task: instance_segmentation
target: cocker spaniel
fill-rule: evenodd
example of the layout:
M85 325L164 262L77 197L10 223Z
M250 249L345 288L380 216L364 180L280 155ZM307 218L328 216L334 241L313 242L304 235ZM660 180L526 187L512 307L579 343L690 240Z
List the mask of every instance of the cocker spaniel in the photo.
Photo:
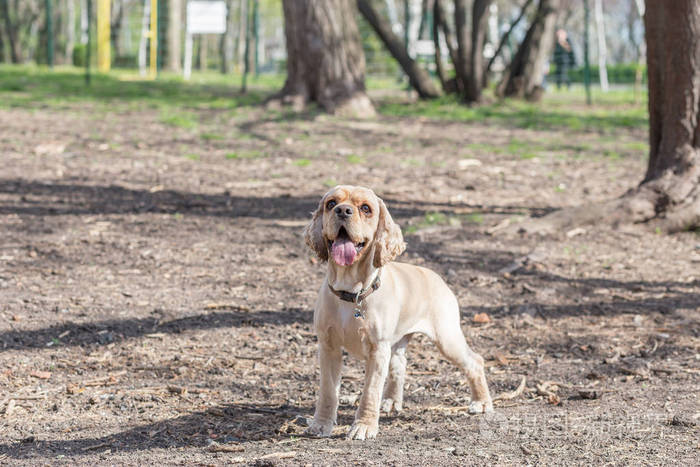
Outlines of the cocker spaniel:
M414 333L423 333L435 342L444 356L465 371L471 390L469 412L473 414L492 411L493 407L485 375L483 358L469 348L462 333L457 299L442 279L430 269L392 261L406 249L400 228L395 224L384 203L370 188L339 185L325 194L304 233L306 242L321 260L328 261L327 277L321 287L315 308L314 323L318 339L320 363L320 389L314 416L306 433L316 436L330 436L336 420L343 348L351 355L365 361L365 383L353 424L346 438L360 440L377 437L380 412L401 411L406 367L406 347Z

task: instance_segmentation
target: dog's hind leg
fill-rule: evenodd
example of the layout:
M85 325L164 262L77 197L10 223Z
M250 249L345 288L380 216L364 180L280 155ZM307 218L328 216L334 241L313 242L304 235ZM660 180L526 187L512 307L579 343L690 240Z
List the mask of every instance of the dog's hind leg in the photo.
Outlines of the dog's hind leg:
M406 370L406 347L412 336L409 334L404 337L392 347L392 353L390 361L387 382L384 390L383 401L381 407L381 411L389 414L394 409L397 413L402 411L403 393Z
M469 406L469 413L474 414L493 411L493 406L485 375L483 358L469 347L461 330L459 319L459 313L456 309L443 313L443 319L435 324L435 341L439 349L445 357L461 368L466 374L471 390L471 402Z

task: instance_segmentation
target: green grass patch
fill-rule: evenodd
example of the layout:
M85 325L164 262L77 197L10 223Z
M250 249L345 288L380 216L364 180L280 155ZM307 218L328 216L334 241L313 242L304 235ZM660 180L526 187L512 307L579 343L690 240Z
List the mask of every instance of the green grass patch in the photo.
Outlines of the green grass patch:
M216 133L209 133L205 132L205 133L200 134L200 138L206 141L224 140L224 136L220 134Z
M228 159L254 159L263 157L263 153L261 151L253 150L247 151L230 152L224 156Z
M183 109L226 109L233 110L241 107L258 105L275 89L280 89L285 77L278 75L261 77L251 82L247 93L241 94L239 86L231 84L241 82L238 75L223 75L219 73L195 73L190 81L185 82L180 75L169 73L160 73L157 80L143 80L133 71L116 70L106 74L92 73L90 86L86 84L83 69L72 67L56 67L52 70L45 67L34 66L0 65L0 107L61 108L75 104L91 103L111 110L130 110L134 111L146 108L169 109L176 111Z
M323 181L323 185L329 188L330 188L334 187L338 185L338 183L336 180L332 179L327 179Z
M161 122L171 126L187 129L195 128L198 124L197 118L193 114L187 113L164 113L160 117Z
M306 167L310 165L311 164L311 160L307 158L299 158L301 159L294 160L293 163L295 166L302 167Z
M365 158L359 155L355 154L351 154L346 157L346 161L351 164L360 164L365 162L366 160Z
M623 148L629 151L632 152L648 153L649 151L649 144L645 142L629 142L624 144Z
M198 161L202 158L197 154L191 153L187 154L185 154L184 157L193 161Z
M465 122L481 122L496 123L511 127L540 130L561 129L576 131L592 130L604 132L624 128L647 128L648 124L646 100L642 99L635 103L632 88L606 93L594 92L593 105L587 106L585 102L585 94L582 87L573 86L572 90L546 93L542 102L534 103L514 99L494 100L490 103L476 106L468 106L461 104L456 96L444 96L437 99L414 102L409 102L388 99L380 102L378 109L381 114L393 116L416 117Z
M424 218L416 223L408 225L404 230L404 235L410 235L427 228L437 226L459 226L465 223L482 224L484 221L482 213L476 212L463 215L454 215L441 212L430 212L425 214Z

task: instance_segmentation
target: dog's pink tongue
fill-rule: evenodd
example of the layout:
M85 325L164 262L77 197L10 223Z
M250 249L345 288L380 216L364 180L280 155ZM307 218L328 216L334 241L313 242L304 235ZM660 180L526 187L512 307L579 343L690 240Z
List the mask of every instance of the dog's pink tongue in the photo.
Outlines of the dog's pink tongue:
M354 243L347 238L338 238L333 243L331 249L332 255L334 260L338 265L345 266L351 265L354 261L357 253Z

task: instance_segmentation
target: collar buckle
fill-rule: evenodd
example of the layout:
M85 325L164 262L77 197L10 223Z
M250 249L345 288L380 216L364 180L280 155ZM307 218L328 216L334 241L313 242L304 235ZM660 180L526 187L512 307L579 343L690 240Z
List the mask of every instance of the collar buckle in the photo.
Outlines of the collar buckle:
M381 284L380 275L380 269L375 278L369 286L355 293L334 289L328 282L328 286L332 293L336 295L340 299L354 304L354 317L360 319L364 319L365 315L362 307L363 302L368 296L379 288Z

